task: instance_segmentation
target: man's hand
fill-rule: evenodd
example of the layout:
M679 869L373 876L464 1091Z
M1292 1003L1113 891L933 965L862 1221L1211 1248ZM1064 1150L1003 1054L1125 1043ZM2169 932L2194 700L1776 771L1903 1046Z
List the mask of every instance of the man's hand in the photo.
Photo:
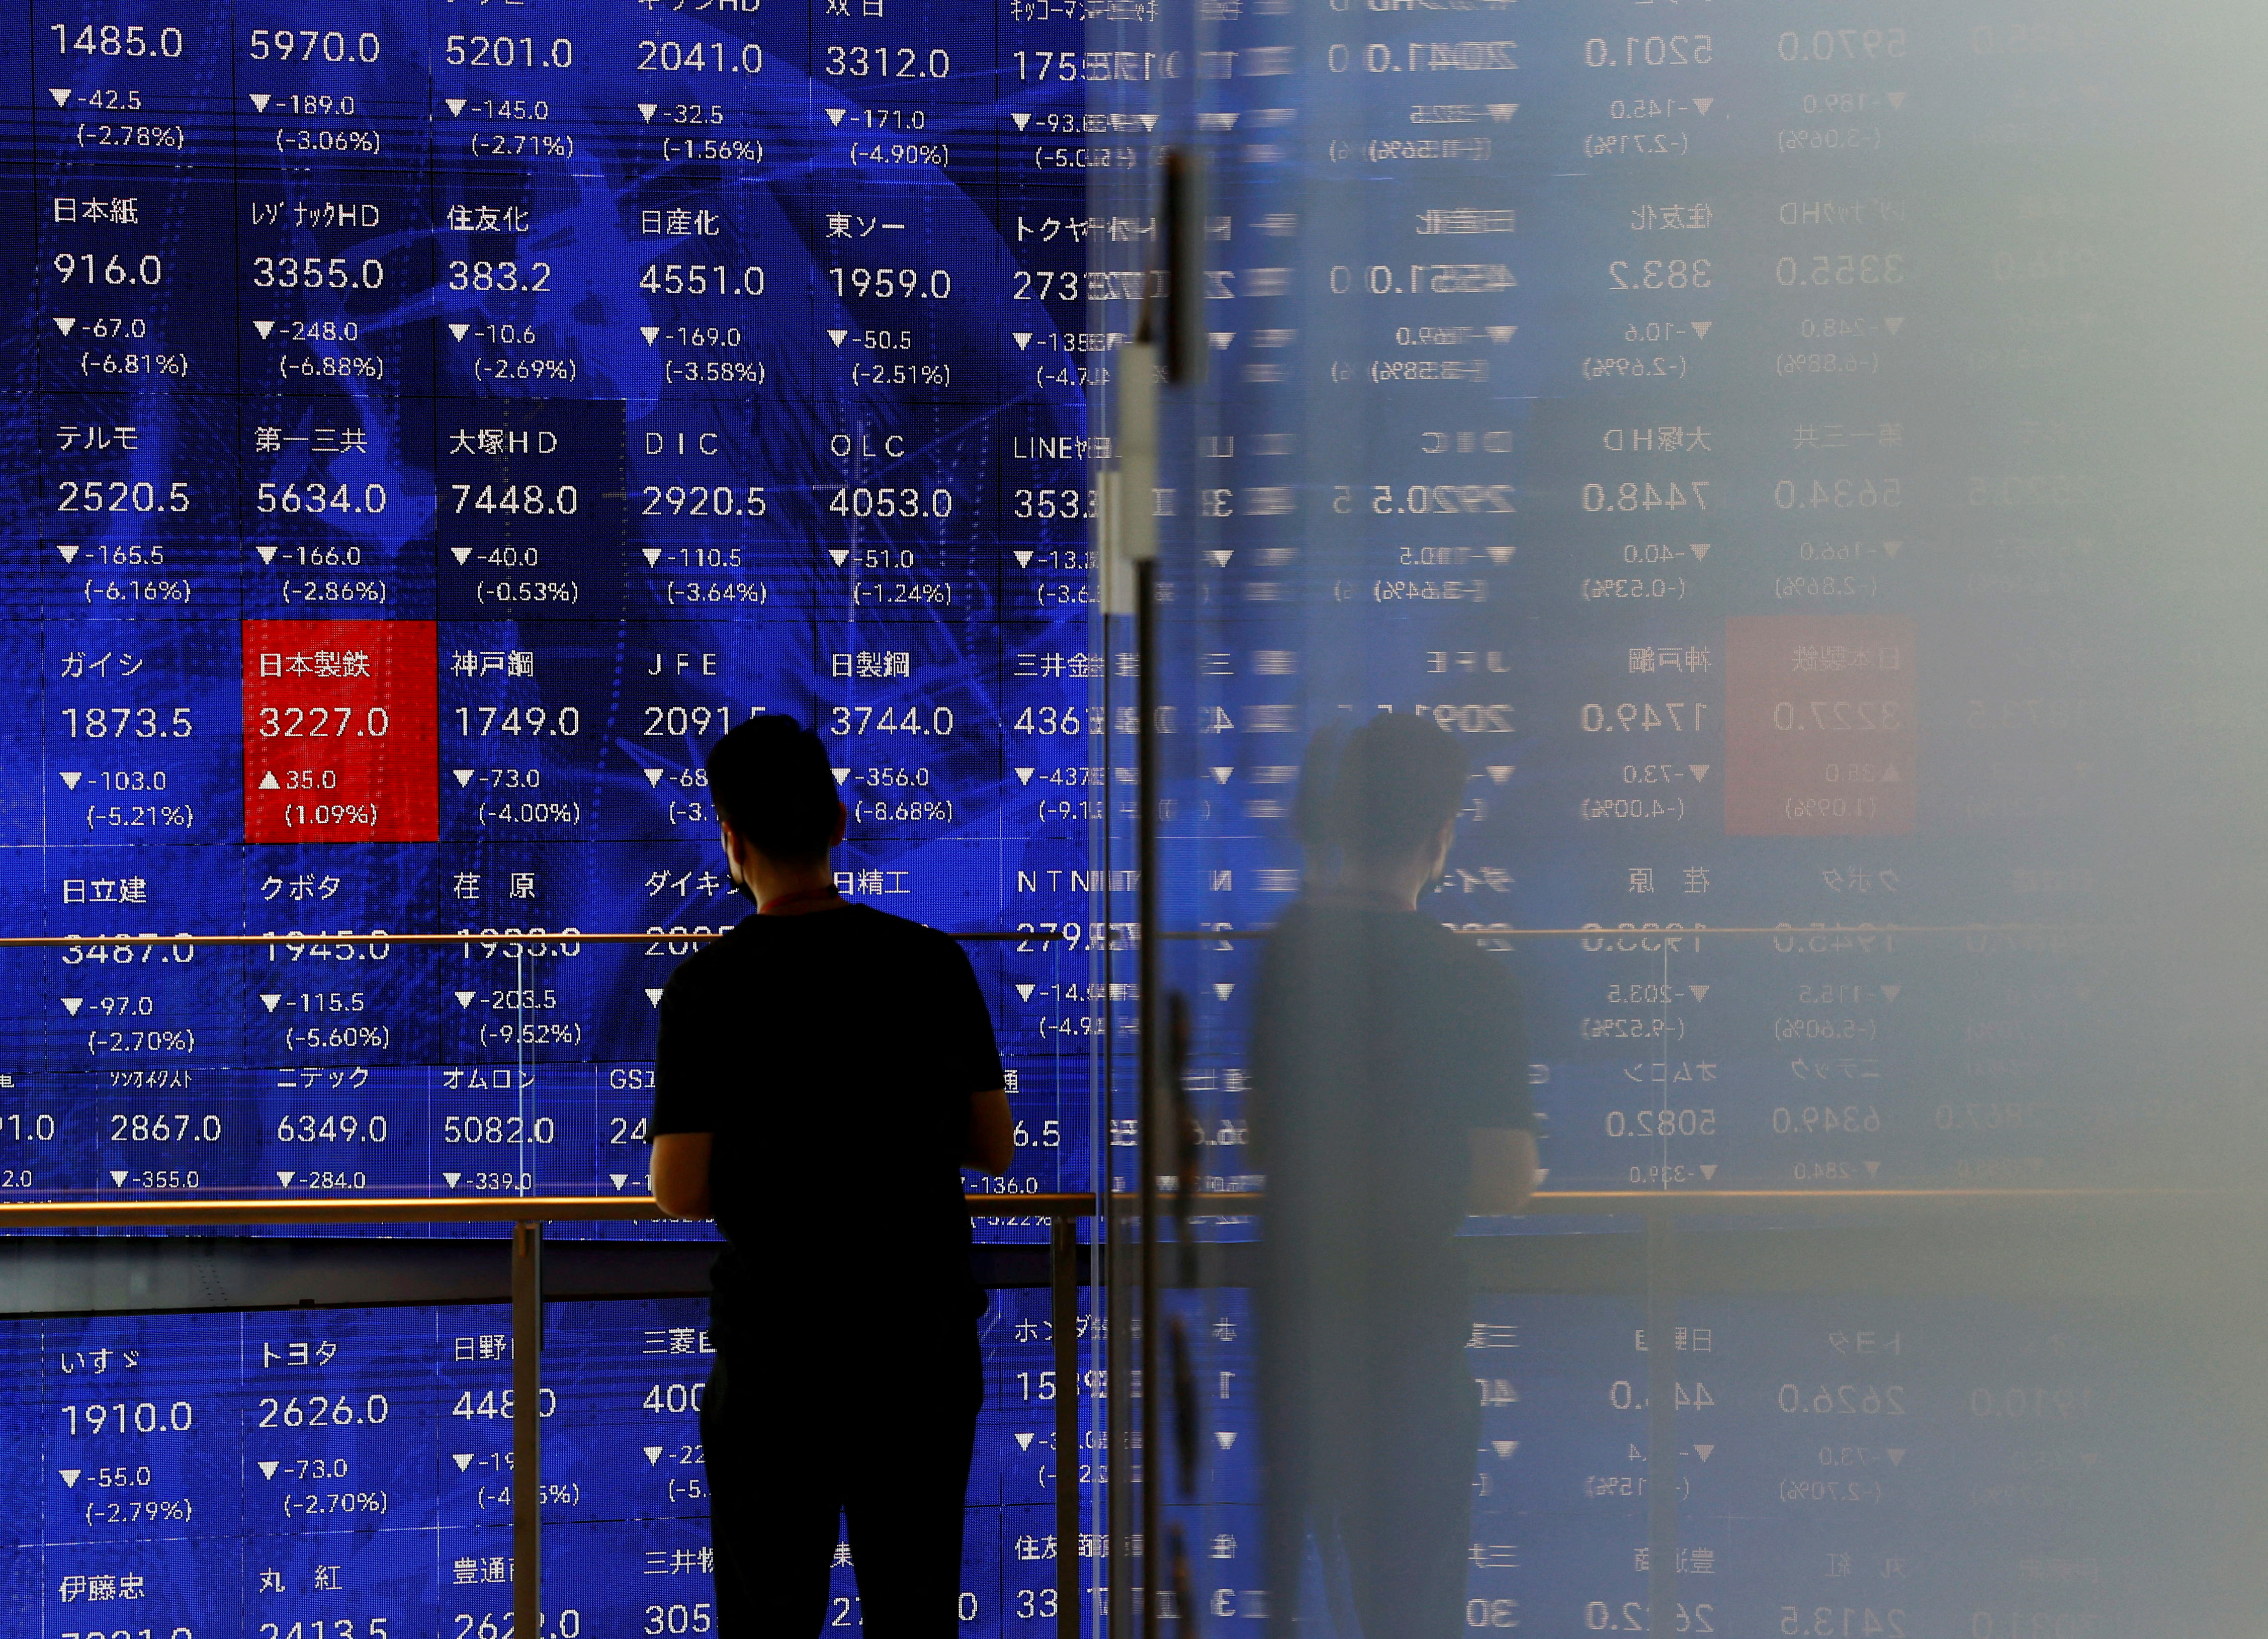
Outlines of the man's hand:
M679 1219L699 1219L711 1215L710 1168L713 1133L666 1133L653 1140L652 1154L652 1178L653 1192L664 1213Z
M1538 1167L1538 1154L1534 1135L1521 1128L1476 1128L1469 1131L1471 1166L1467 1207L1476 1215L1514 1214L1525 1209L1534 1193Z
M964 1164L992 1176L1005 1173L1012 1163L1014 1148L1013 1124L1005 1088L972 1094L968 1141L962 1159Z

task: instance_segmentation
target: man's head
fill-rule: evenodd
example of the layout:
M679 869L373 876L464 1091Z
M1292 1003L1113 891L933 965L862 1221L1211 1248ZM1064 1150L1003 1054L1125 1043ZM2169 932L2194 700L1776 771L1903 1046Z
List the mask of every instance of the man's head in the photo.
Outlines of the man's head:
M711 794L722 821L727 853L733 858L736 882L744 867L740 851L751 848L773 865L789 868L821 866L842 835L845 816L823 745L794 718L779 713L753 716L721 738L710 750L705 764Z
M1352 876L1366 876L1422 859L1425 877L1438 874L1461 805L1469 767L1466 752L1452 735L1425 717L1381 713L1332 744L1320 735L1310 749L1299 800L1299 834L1309 847L1337 850Z

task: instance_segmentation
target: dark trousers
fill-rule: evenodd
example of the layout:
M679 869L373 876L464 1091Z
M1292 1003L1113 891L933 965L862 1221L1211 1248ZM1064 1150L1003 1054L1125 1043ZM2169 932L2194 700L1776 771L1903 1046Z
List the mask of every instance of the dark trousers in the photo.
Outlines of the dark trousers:
M1404 1355L1306 1350L1296 1345L1263 1349L1263 1448L1267 1457L1270 1580L1277 1635L1315 1631L1324 1613L1302 1601L1303 1563L1310 1538L1321 1561L1323 1603L1341 1639L1450 1639L1462 1634L1479 1416L1469 1374L1454 1349L1427 1349Z
M843 1337L842 1356L765 1347L746 1333L720 1340L701 1416L711 1505L718 1639L784 1639L819 1635L829 1621L828 1582L837 1541L849 1540L867 1639L945 1639L958 1633L964 1504L983 1381L976 1325L964 1315L924 1325L893 1322L893 1333L911 1341L880 1348L864 1328Z

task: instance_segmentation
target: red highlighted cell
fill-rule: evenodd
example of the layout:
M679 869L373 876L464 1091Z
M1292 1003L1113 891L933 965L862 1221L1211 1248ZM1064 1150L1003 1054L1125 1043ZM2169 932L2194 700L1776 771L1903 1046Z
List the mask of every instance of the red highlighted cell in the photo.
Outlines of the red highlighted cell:
M413 842L438 839L438 629L433 622L353 621L346 622L248 621L242 624L245 836L252 843Z
M1757 836L1905 835L1915 830L1918 737L1915 628L1911 621L1896 617L1788 615L1734 617L1727 621L1725 681L1725 808L1727 834Z

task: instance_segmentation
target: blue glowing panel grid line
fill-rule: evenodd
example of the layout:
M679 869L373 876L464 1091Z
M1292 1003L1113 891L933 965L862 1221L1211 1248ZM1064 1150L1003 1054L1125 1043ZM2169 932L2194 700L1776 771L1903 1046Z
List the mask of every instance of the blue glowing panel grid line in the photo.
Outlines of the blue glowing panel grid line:
M657 991L691 944L585 945L560 931L711 930L746 911L722 877L702 756L754 712L793 712L825 736L851 820L838 866L853 896L958 932L1084 925L1088 689L1084 392L1040 293L1076 288L1087 250L1083 172L1044 135L1077 125L1079 18L1059 7L951 0L652 0L569 11L515 3L255 12L180 5L143 18L71 1L27 13L0 44L0 223L20 255L0 271L0 447L9 535L0 558L0 653L20 692L0 729L0 926L15 934L275 934L246 949L9 953L0 1018L0 1199L627 1192L642 1189ZM972 948L998 1020L1025 1135L1012 1185L1046 1190L1085 1180L1083 950L1019 942ZM387 949L343 934L468 930L464 945Z

